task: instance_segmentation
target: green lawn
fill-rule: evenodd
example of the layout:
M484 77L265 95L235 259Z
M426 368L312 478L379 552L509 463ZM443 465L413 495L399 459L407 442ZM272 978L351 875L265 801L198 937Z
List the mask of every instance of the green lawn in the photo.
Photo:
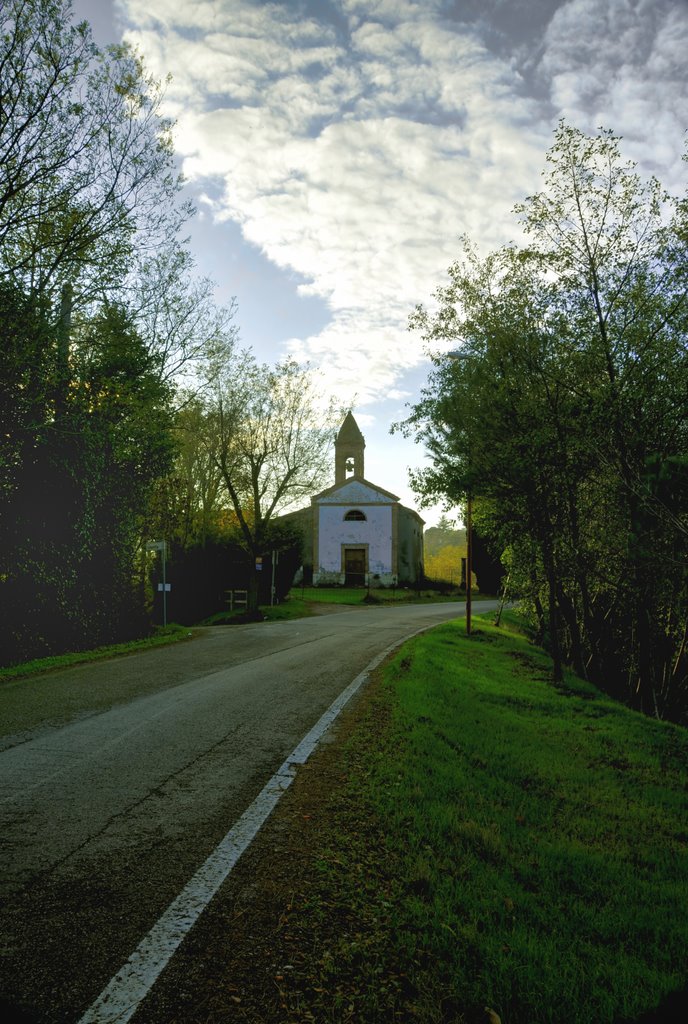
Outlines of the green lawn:
M343 587L294 587L290 594L306 601L347 604L359 604L367 600L376 603L431 601L445 602L450 601L465 601L465 594L456 592L445 594L426 588L417 589L411 588L373 588L369 591L365 588ZM472 600L477 601L490 599L490 595L481 595L474 592Z
M346 749L347 780L332 796L332 832L317 858L314 884L298 914L300 932L317 953L302 974L291 977L291 1009L311 1012L317 1021L483 1022L487 1005L507 1024L603 1024L632 1019L687 983L688 906L688 733L679 727L650 720L614 703L570 674L561 687L549 681L550 660L519 634L477 618L479 632L468 638L458 623L446 624L409 642L383 669L382 683L369 712Z

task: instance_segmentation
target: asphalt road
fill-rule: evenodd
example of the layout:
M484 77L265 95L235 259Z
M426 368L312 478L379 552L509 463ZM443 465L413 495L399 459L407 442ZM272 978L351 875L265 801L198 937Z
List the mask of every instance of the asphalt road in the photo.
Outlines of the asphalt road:
M462 603L357 609L288 622L207 629L186 643L54 673L0 690L0 933L0 999L22 1020L48 1024L77 1021L292 750L351 680L381 651L417 630L464 614Z

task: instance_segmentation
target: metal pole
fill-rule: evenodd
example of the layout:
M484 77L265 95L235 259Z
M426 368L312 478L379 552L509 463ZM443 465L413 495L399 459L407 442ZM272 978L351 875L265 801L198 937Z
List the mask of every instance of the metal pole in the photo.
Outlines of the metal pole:
M271 552L272 558L272 569L271 592L271 606L273 606L275 602L275 573L276 565L278 561L278 552L274 550Z
M163 626L166 627L167 623L167 598L166 575L166 541L162 540L162 566L163 588Z
M467 515L466 519L467 533L466 581L466 630L467 636L471 634L472 589L472 498L470 493L467 498Z

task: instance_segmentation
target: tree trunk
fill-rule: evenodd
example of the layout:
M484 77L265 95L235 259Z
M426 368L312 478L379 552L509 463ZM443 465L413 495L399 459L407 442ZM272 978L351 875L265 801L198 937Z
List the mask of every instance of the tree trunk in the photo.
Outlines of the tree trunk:
M561 582L557 582L557 601L568 628L571 640L571 662L576 673L582 678L587 678L580 627L576 610L574 603L564 589Z
M557 580L553 554L550 545L546 540L543 544L543 560L548 587L548 613L550 640L550 651L553 663L552 670L554 682L562 681L563 676L561 652L558 626L557 589Z
M249 614L256 613L259 607L259 596L261 572L256 569L256 555L251 553L252 563L249 570L249 574L247 590L247 611Z
M65 284L61 291L60 309L57 330L57 370L55 392L55 419L58 423L65 415L67 396L69 388L69 347L70 341L73 295L71 284Z

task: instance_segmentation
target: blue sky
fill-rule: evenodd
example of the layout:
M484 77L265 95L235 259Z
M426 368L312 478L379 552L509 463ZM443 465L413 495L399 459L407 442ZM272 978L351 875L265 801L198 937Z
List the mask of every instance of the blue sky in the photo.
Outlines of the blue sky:
M215 279L220 303L236 295L241 339L267 362L291 354L320 368L324 386L350 405L366 437L366 476L415 506L405 467L420 464L423 451L388 428L416 398L430 368L421 340L405 329L409 313L418 302L427 302L459 250L459 237L466 232L484 253L519 236L511 207L537 189L545 155L559 117L589 133L601 125L623 137L622 152L677 193L685 192L684 138L688 122L688 0L180 0L74 0L75 15L89 19L100 43L125 37L140 49L150 70L159 77L173 76L167 92L168 112L177 120L176 149L199 213L190 232L199 271ZM423 513L432 526L439 512Z

